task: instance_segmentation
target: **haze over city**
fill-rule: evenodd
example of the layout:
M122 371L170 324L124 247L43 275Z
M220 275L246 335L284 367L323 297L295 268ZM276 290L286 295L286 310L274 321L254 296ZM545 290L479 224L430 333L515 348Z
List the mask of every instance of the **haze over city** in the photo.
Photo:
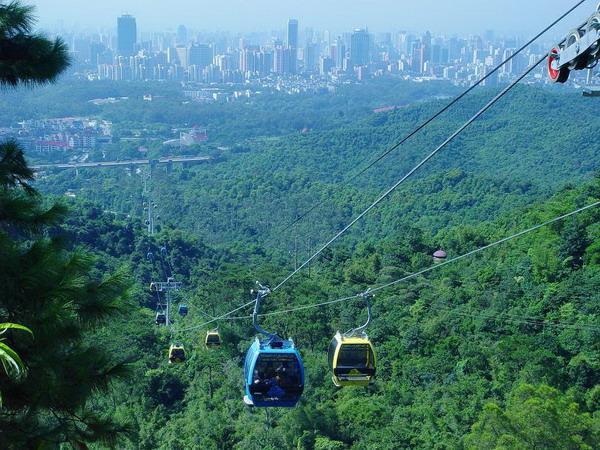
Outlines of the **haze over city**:
M244 0L206 1L178 0L170 1L108 0L100 2L82 2L78 0L37 0L28 3L36 6L41 26L50 28L75 26L87 28L115 27L115 16L126 13L136 16L141 30L150 31L162 30L182 24L204 30L250 31L279 29L288 17L298 17L302 27L314 27L336 31L368 26L373 31L403 29L430 29L439 32L459 33L480 32L486 29L493 29L499 32L527 33L531 30L536 30L554 18L558 11L566 10L572 2L561 0L491 0L483 2L476 0L462 0L448 1L424 0L417 2L386 0L369 1L365 0L331 1L306 0L301 2L267 0L249 1Z

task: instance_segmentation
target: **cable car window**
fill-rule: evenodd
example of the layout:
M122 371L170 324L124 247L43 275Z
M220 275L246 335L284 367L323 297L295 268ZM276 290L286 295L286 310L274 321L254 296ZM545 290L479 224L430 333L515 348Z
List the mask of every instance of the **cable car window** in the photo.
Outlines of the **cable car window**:
M291 400L301 395L303 388L301 376L301 368L298 360L294 354L261 353L259 356L254 367L253 382L250 388L250 393L258 399L263 400L271 399L276 400Z
M339 352L337 368L343 368L347 367L356 368L363 368L374 369L374 356L371 347L367 344L342 344Z
M206 337L205 342L208 345L220 345L221 341L220 339L220 335L218 333L210 332L208 332Z

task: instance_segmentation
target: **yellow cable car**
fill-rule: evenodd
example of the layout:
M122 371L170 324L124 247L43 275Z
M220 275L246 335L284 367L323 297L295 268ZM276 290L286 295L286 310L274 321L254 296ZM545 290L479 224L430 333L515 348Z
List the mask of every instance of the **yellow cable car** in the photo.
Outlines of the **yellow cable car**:
M217 348L221 346L221 338L218 329L217 330L207 331L207 333L205 339L205 346L208 348Z
M376 362L374 348L371 342L366 334L356 335L343 335L339 332L337 332L330 344L328 354L329 365L333 373L332 379L334 384L338 387L349 386L365 386L369 384L374 380L376 369Z
M376 370L376 361L374 347L372 343L364 331L368 325L371 319L371 310L369 298L373 295L368 291L362 295L367 304L368 318L366 323L362 326L342 335L339 330L332 340L328 350L328 361L332 374L333 383L338 387L349 386L365 386L374 381Z
M183 363L186 359L185 350L183 344L172 344L169 349L169 364L178 363Z

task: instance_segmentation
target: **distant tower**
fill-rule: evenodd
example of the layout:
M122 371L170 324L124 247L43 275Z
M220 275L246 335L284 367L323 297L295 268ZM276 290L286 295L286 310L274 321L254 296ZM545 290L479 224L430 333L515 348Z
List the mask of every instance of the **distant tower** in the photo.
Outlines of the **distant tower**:
M137 34L136 19L130 15L124 15L117 18L117 39L118 43L117 48L119 56L132 56L135 54L135 50L137 38Z
M183 25L179 25L177 28L176 39L176 43L180 45L186 45L188 41L188 35L187 28Z
M287 47L289 48L290 52L289 72L293 74L297 72L298 46L298 20L294 19L290 19L288 22L287 33Z
M343 39L341 37L337 37L335 45L335 49L336 49L334 58L336 66L338 69L342 69L344 65L344 60L346 56L346 46Z
M431 61L432 43L432 36L431 34L428 30L422 38L423 58L423 63L430 61Z
M190 65L195 65L203 69L213 63L214 55L213 49L210 45L206 44L193 44L188 47L188 61Z
M356 29L351 36L350 57L352 66L360 66L369 64L370 60L370 35L366 29Z

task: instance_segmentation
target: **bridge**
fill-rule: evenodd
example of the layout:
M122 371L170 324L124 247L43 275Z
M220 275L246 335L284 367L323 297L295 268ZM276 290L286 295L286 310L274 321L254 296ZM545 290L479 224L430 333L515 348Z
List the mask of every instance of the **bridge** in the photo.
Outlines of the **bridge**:
M30 167L35 171L38 172L50 169L73 169L96 168L130 167L148 165L152 166L159 165L170 165L176 163L182 163L205 162L212 160L212 157L208 156L201 156L183 157L174 156L172 157L164 157L156 159L136 159L130 160L108 161L73 163L64 163L50 164L34 165Z

